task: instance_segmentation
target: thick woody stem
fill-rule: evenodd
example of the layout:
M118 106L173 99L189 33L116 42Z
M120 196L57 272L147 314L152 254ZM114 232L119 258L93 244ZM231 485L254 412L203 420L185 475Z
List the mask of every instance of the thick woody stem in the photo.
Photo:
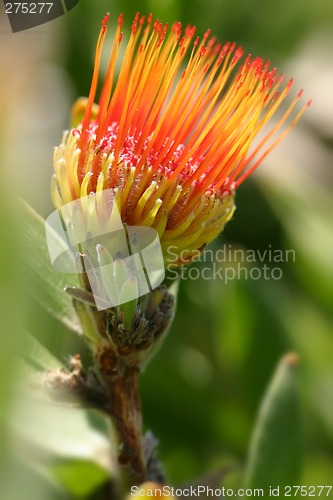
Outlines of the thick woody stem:
M129 368L117 376L110 388L110 414L117 432L120 443L120 447L118 457L119 464L128 468L133 475L136 482L141 483L145 481L146 477L146 469L144 461L142 431L141 402L139 392L139 370L136 368Z
M105 391L107 403L103 408L111 418L118 443L118 462L122 469L129 485L140 484L146 480L146 466L143 448L141 405L139 389L139 360L135 350L131 347L122 349L113 341L107 332L110 319L107 313L98 311L89 304L81 308L77 298L76 308L87 336L92 341L91 346L94 353L96 373L98 373ZM84 272L82 278L84 287L83 292L87 291L88 295L92 295L87 276ZM91 326L86 317L86 312L90 310ZM94 330L94 334L91 334L90 329Z
M157 345L162 336L167 330L173 317L174 309L174 298L164 286L159 287L149 294L137 304L134 316L132 315L130 323L126 322L126 309L122 308L98 311L94 305L94 298L89 287L87 276L83 274L83 289L68 288L67 292L74 298L74 303L87 339L94 355L93 371L98 387L98 394L102 392L102 411L107 413L111 419L118 442L118 462L123 471L122 482L124 487L140 484L154 477L160 478L162 473L159 463L153 456L155 445L143 440L142 429L141 403L139 389L139 378L140 368L147 357Z
M108 347L99 357L100 371L103 377L109 397L109 405L108 412L111 418L117 437L119 445L118 458L119 465L127 470L130 476L129 480L132 484L140 484L146 480L146 467L143 449L142 427L141 404L139 389L139 367L129 358L115 353L112 348Z

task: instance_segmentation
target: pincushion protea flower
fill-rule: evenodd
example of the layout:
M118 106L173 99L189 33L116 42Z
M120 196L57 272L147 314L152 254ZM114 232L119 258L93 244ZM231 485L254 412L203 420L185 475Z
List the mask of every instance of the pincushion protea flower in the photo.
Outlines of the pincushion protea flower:
M81 100L74 107L74 116L83 111L83 120L75 128L65 133L60 146L55 150L54 161L55 173L52 191L54 202L57 208L71 201L109 188L113 189L122 220L129 225L144 225L152 227L158 232L166 261L168 261L168 247L172 245L174 256L176 248L182 256L175 265L191 260L191 255L216 238L233 214L235 189L248 177L274 147L297 122L309 102L291 118L288 126L281 130L302 94L298 93L277 123L273 125L249 152L252 142L274 115L286 97L292 85L292 80L282 87L282 77L277 77L275 68L269 69L270 63L249 55L242 61L243 50L232 43L221 44L207 31L201 39L195 36L195 26L187 26L183 32L178 21L170 29L150 15L146 19L136 14L118 78L115 78L115 67L123 37L122 32L123 16L119 17L108 66L98 103L94 104L98 82L102 49L107 29L109 14L103 20L97 45L91 88L83 109ZM269 144L270 138L277 132L277 138Z

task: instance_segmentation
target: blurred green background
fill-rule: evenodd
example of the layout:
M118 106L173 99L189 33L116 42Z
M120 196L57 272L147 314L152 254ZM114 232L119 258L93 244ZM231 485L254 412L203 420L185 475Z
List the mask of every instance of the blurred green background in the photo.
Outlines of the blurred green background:
M234 40L248 52L273 60L280 71L295 77L296 89L304 88L306 97L315 100L298 126L270 156L251 179L237 191L237 212L212 249L219 250L225 245L262 252L266 249L295 250L296 259L281 265L283 276L278 280L236 279L226 284L221 280L185 280L181 283L177 315L165 344L144 372L141 382L145 427L152 430L160 442L159 453L171 482L180 485L221 464L232 463L240 467L245 461L258 407L278 361L285 352L293 351L300 355L299 378L303 441L302 473L298 484L332 484L333 472L333 95L333 3L328 0L304 3L300 0L282 0L272 3L261 0L168 0L152 1L80 0L80 4L64 17L33 30L12 35L1 4L0 39L1 80L0 85L0 148L2 201L11 193L18 193L45 217L52 211L48 185L52 170L52 148L60 142L62 131L68 124L71 103L78 95L87 95L92 71L93 54L101 19L107 10L111 10L110 39L119 13L124 11L127 30L136 11L149 13L171 23L176 19L196 25L201 34L209 27L220 40ZM1 276L2 312L0 363L1 417L15 404L10 385L16 373L16 351L22 340L13 319L22 317L26 327L59 360L65 364L69 354L80 352L85 359L88 355L82 341L21 291L25 288L38 288L38 283L20 281L12 251L17 247L11 227L16 221L9 203L2 212ZM52 486L52 479L39 472L21 474L22 488L37 488L34 498L67 498L65 493ZM67 471L48 457L49 471L64 485L82 481L86 473L84 468ZM5 417L0 436L12 451L18 445ZM21 490L13 488L9 467L1 472L9 485L3 500L20 498ZM72 490L70 498L100 498L85 487ZM105 477L100 471L89 472L99 486ZM261 265L276 266L266 260ZM36 460L44 456L39 450ZM12 463L5 454L6 465Z

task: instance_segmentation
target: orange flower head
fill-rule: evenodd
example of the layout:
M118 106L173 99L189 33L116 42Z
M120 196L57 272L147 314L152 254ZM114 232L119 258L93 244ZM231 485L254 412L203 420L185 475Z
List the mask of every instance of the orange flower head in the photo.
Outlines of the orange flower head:
M275 68L270 69L270 63L249 55L243 59L243 50L234 43L221 44L207 31L202 38L195 36L195 26L187 26L183 31L179 21L170 28L151 17L135 16L118 77L114 76L123 36L122 32L123 16L119 17L105 77L97 105L95 101L97 90L102 49L106 35L109 13L103 20L97 44L92 82L88 99L78 101L73 108L74 119L81 114L82 120L72 130L65 132L60 146L55 150L54 161L55 173L52 190L53 200L57 208L74 200L111 188L123 222L133 226L150 226L158 232L165 258L168 264L168 247L183 257L172 263L178 265L187 262L217 236L233 215L235 190L256 168L274 147L296 123L309 103L293 114L296 103L302 95L301 90L285 110L282 116L253 144L258 135L274 115L289 92L293 82L282 85L283 76L277 76ZM290 124L282 128L287 119Z

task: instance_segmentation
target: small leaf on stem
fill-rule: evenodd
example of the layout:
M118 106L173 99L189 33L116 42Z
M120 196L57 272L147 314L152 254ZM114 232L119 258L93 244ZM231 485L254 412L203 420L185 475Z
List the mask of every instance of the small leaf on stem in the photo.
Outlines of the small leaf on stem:
M290 353L283 357L278 366L261 406L250 445L249 454L245 474L245 488L265 488L267 492L269 487L281 487L288 485L297 484L301 463L302 447L301 424L296 372L298 358L296 354Z

